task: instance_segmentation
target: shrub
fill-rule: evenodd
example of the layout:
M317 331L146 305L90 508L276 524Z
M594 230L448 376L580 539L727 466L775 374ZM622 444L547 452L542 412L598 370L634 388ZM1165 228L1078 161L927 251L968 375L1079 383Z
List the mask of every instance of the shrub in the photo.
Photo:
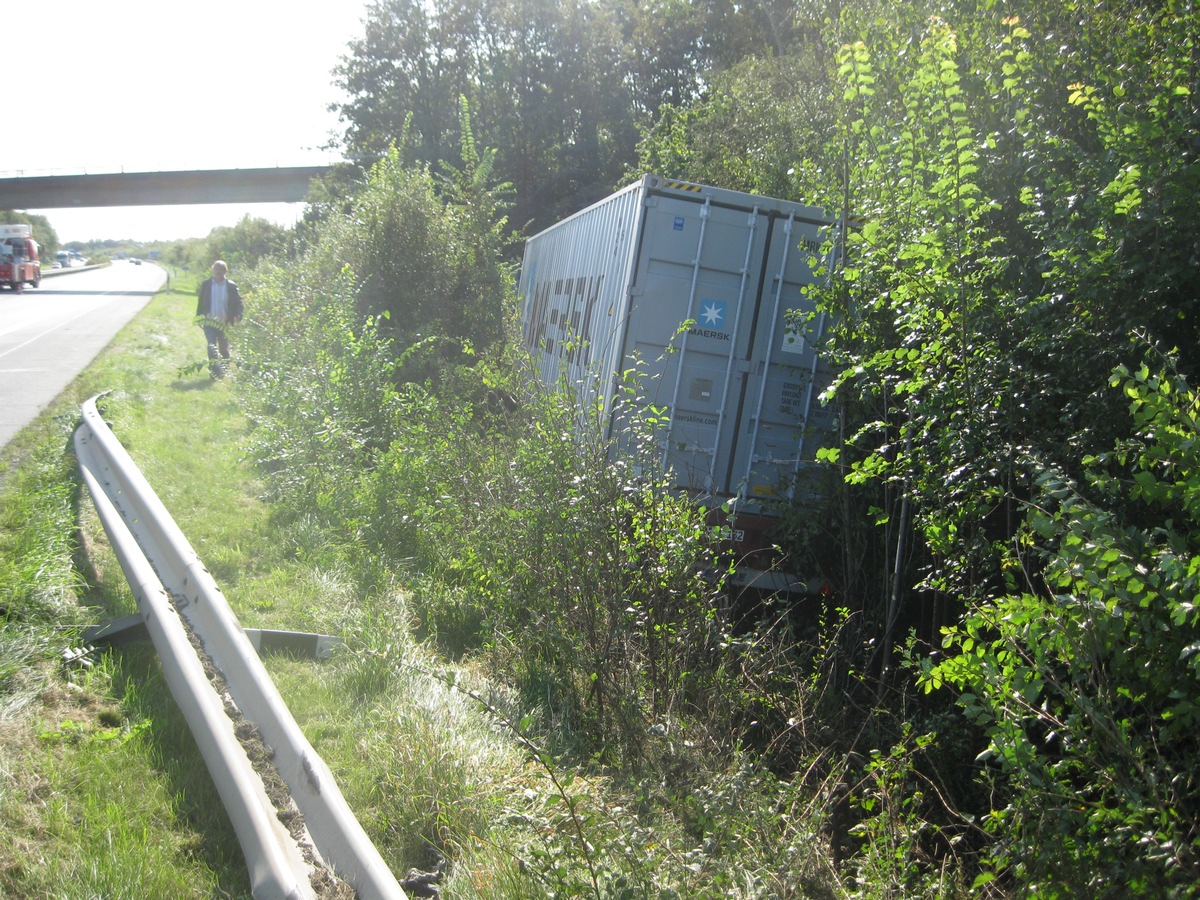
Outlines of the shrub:
M959 703L970 717L985 728L990 741L983 757L1005 787L1006 804L989 814L987 825L997 838L992 862L997 872L1008 872L1040 897L1098 896L1116 884L1137 896L1192 896L1200 869L1200 797L1193 772L1200 715L1200 612L1200 547L1196 546L1200 499L1200 448L1196 441L1200 398L1181 376L1144 365L1135 371L1118 367L1111 384L1128 398L1137 434L1105 454L1087 460L1087 483L1076 482L1049 468L1042 474L1038 499L1028 512L1022 545L1049 547L1043 556L1012 557L1013 592L976 606L961 625L946 629L944 644L954 655L939 664L925 663L926 691L947 683L960 690Z

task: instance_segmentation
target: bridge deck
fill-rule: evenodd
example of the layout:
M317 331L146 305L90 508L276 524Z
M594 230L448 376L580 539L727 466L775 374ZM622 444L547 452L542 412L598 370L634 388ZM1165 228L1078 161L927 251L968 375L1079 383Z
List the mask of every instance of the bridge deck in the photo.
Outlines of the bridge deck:
M330 171L330 166L243 169L21 177L0 179L0 209L49 209L82 207L277 202L297 202L306 199L310 181Z

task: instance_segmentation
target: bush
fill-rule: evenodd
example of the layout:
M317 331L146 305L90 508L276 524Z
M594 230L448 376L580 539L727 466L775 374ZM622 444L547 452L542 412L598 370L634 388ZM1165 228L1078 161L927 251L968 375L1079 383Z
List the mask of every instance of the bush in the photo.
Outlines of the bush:
M1021 574L1027 588L976 606L960 626L946 629L944 645L955 655L937 665L925 663L926 690L948 683L961 691L959 702L970 718L985 728L990 742L983 756L1005 788L1006 805L991 811L986 824L997 838L992 861L997 872L1007 872L1039 897L1097 896L1119 884L1132 896L1194 896L1200 873L1200 797L1194 771L1200 708L1200 545L1200 448L1196 441L1200 398L1181 376L1143 366L1137 372L1119 367L1111 381L1129 400L1137 434L1108 453L1087 460L1087 483L1077 483L1048 468L1041 478L1039 496L1028 512L1023 545L1050 547L1042 556L1013 557L1010 571Z
M323 269L331 276L344 265L355 275L357 312L362 317L379 317L408 344L434 335L483 349L503 341L506 305L511 277L500 255L506 242L502 227L480 220L476 206L491 207L490 191L481 185L474 191L441 187L429 170L404 166L395 148L372 168L365 184L355 197L350 215L332 218L316 245Z
M482 194L486 160L467 154L478 170L456 173L443 202L428 171L402 167L395 152L374 168L350 215L333 219L296 266L260 272L254 325L244 355L246 400L255 429L251 448L268 474L268 491L286 515L317 517L355 543L363 571L406 569L428 586L413 603L421 627L453 652L487 651L570 738L615 759L637 760L648 727L670 718L709 718L717 685L720 655L719 586L707 578L715 553L702 511L636 472L654 469L611 460L607 443L579 433L577 413L564 395L524 391L520 359L504 350L505 303L512 295L500 257L501 231L461 200ZM655 427L653 420L634 426L643 445ZM729 749L732 730L718 741Z

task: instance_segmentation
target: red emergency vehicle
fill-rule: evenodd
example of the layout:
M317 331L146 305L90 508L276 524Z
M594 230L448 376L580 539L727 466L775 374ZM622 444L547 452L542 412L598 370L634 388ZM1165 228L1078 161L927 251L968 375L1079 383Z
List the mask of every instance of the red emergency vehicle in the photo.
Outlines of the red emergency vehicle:
M6 286L16 291L21 291L26 283L35 288L40 286L41 274L38 243L33 239L31 226L24 224L14 225L0 225L0 286Z

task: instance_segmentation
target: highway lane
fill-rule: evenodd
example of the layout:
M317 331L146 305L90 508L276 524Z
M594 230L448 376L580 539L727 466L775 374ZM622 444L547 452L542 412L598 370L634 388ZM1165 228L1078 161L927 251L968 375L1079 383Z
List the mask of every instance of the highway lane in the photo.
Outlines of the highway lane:
M32 421L146 304L166 279L166 272L154 265L119 261L108 267L44 277L38 290L27 287L22 293L0 290L0 448L7 444L20 430Z

